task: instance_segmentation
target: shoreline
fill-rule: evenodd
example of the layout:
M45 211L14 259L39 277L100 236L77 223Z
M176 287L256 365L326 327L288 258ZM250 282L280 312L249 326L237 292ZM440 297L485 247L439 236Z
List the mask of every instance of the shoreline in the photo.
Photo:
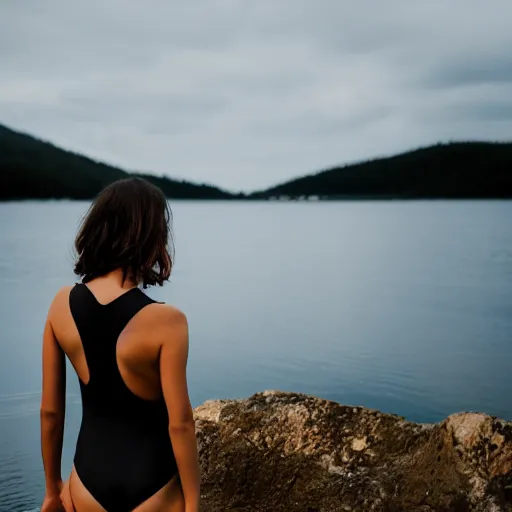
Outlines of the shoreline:
M498 197L493 196L487 197L410 197L388 196L352 196L348 195L313 199L289 198L285 199L277 198L179 198L167 197L167 201L178 202L205 203L276 203L280 204L297 203L303 204L307 203L316 204L321 203L340 202L462 202L508 202L512 201L512 196ZM33 198L0 198L0 204L21 203L27 202L42 203L53 203L64 202L68 203L79 202L92 202L95 198L71 198L67 197L45 198L31 197Z

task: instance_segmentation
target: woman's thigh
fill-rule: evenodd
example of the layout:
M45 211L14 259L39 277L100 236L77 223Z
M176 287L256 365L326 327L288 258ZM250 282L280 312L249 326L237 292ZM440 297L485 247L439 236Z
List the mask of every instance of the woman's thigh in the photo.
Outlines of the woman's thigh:
M64 507L65 512L76 512L74 507L73 504L70 492L69 479L64 482L63 488L61 494L61 500Z
M185 504L180 481L178 476L175 476L172 480L156 493L134 510L133 512L185 512Z
M73 465L69 481L69 497L75 512L107 512L97 501L86 488L81 481Z

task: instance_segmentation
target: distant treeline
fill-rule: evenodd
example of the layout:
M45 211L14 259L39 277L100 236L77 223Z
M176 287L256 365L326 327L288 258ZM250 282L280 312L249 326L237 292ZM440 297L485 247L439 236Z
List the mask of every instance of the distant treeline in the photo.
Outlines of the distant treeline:
M512 198L512 143L460 142L437 145L419 149L394 156L335 168L293 180L251 195L252 198L317 196L321 198L365 197L380 198Z
M144 174L128 173L120 169L56 147L51 144L0 125L0 200L65 198L74 199L91 199L108 183L129 176L138 175L158 185L169 198L182 199L234 199L255 200L279 198L284 199L312 198L319 199L367 198L512 198L512 143L471 142L440 144L389 157L338 167L290 181L268 189L248 194L236 194L211 186Z
M128 173L120 169L59 148L28 135L19 133L0 125L0 200L19 199L46 199L53 198L90 199L96 196L101 189L113 181L135 175L139 175L158 185L169 198L190 199L230 199L238 196L215 187L143 174Z

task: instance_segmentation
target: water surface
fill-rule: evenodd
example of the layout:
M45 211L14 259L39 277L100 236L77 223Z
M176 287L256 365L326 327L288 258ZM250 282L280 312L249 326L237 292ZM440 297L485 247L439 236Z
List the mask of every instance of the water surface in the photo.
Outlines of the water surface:
M512 420L512 381L509 369L512 353L512 202L340 202L318 203L217 203L173 202L176 240L176 265L171 284L149 292L152 297L178 305L189 317L191 342L189 375L191 396L194 406L210 398L242 397L266 389L298 391L403 415L415 421L437 421L458 410L478 410ZM58 287L74 282L72 244L76 226L89 203L65 202L0 203L0 511L21 512L37 508L44 486L39 444L39 422L41 335L47 308ZM76 377L69 368L64 471L69 472L81 413Z

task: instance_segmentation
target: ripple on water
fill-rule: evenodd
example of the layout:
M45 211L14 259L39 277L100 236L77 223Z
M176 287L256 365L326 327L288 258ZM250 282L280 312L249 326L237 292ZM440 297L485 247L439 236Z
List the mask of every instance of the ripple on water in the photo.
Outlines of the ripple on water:
M34 499L33 488L27 484L25 472L22 467L23 457L22 453L16 453L8 457L3 458L0 462L0 510L7 512L27 512L34 509Z

